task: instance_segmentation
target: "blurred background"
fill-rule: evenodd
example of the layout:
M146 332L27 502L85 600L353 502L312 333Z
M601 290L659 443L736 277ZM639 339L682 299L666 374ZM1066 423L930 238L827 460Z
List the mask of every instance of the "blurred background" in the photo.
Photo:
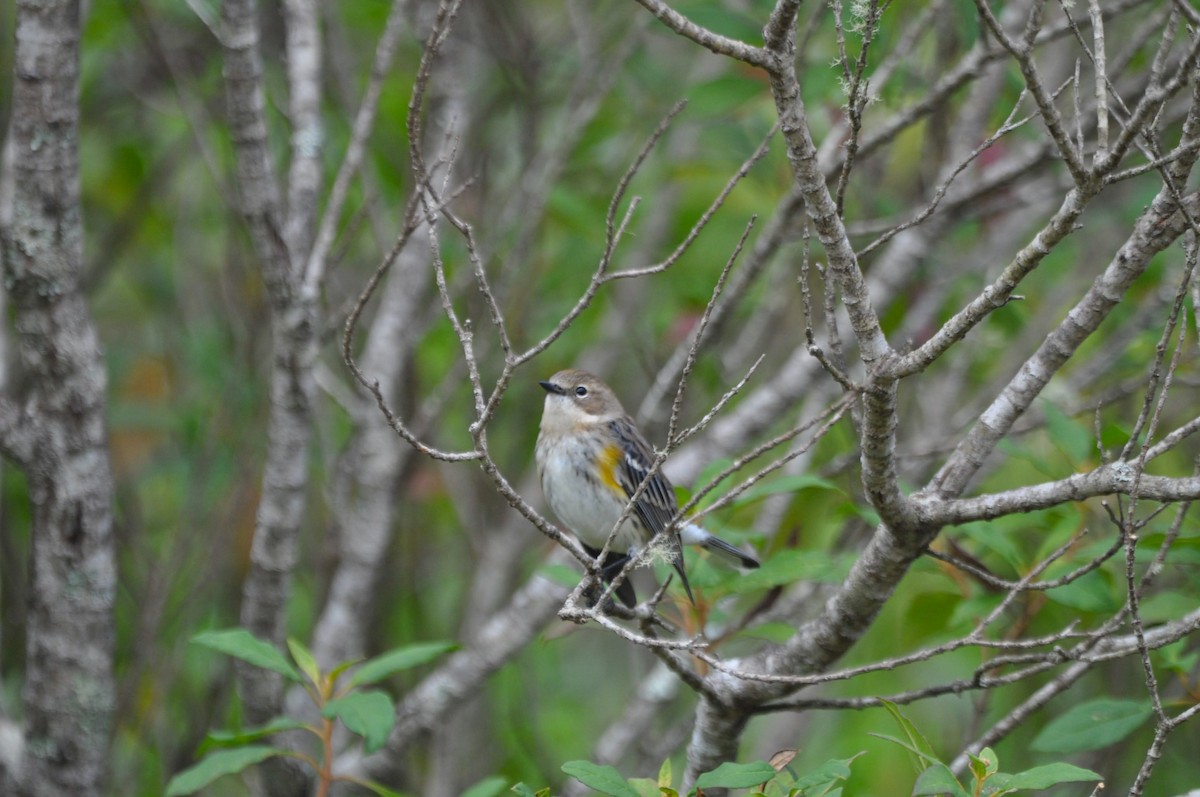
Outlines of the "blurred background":
M87 294L106 353L117 516L117 721L112 748L112 795L159 795L172 774L194 762L207 732L242 722L230 661L189 643L196 632L237 625L260 497L266 447L272 338L268 292L236 202L235 163L225 114L216 0L101 0L87 4L83 46L81 151ZM605 218L617 184L675 103L688 100L636 173L616 217L641 200L613 257L613 270L645 267L666 259L772 130L777 117L764 76L671 36L635 3L466 3L436 64L424 110L428 154L454 152L455 213L470 223L517 349L537 343L576 302L605 251ZM399 442L340 358L344 319L398 235L413 187L405 118L434 4L411 0L380 97L378 121L339 225L322 292L304 520L287 615L288 634L346 659L426 640L468 641L531 578L549 578L565 596L578 569L547 561L554 546L505 503L476 464L434 462ZM692 425L763 355L754 377L726 411L676 453L667 469L685 499L746 449L819 414L842 393L805 351L804 272L819 342L836 356L818 245L805 229L781 142L776 137L673 266L649 277L609 282L561 338L517 372L487 434L498 468L528 501L545 511L532 461L545 377L575 365L603 374L656 446L663 444L680 359L746 224L757 218L721 316L708 333L682 406L683 423ZM681 764L696 699L646 653L595 627L562 624L546 602L535 635L409 750L403 786L422 795L455 795L488 776L563 789L562 762L597 758L597 743L636 701L653 699L654 715L615 760L624 775L652 777L665 757ZM693 609L673 586L664 612L719 639L721 655L736 656L792 635L796 624L770 613L781 599L821 606L825 586L840 583L875 522L859 480L857 436L848 415L809 450L709 520L714 532L756 551L766 566L748 578L689 551L688 567L701 598ZM888 75L865 110L863 147L844 193L846 223L859 247L927 207L951 166L1005 122L1021 90L1013 67L983 71L872 146L870 137L930 93L980 42L979 22L965 4L920 1L889 9L873 46ZM929 220L861 257L892 344L918 344L1001 270L1062 201L1065 175L1036 120L989 146ZM1159 187L1153 175L1113 185L1083 215L1085 233L1068 238L959 350L901 389L902 481L922 486L996 393L1105 267ZM972 493L1008 489L1093 468L1127 439L1183 268L1179 247L1159 256L985 468ZM423 237L416 235L368 305L351 344L363 368L421 437L448 449L468 447L473 407L458 340L439 306ZM797 747L796 771L861 752L845 795L908 794L907 753L870 733L898 733L881 707L852 711L784 711L753 719L741 747L745 761ZM924 558L843 665L871 662L965 635L1003 596L972 576ZM950 529L940 544L1004 578L1018 578L1077 531L1091 532L1046 577L1074 568L1110 546L1117 533L1097 500ZM343 157L389 2L319 3L323 41L320 160L328 187ZM20 716L30 519L23 475L5 464L0 497L0 697L5 715ZM802 12L801 80L810 123L836 185L847 121L834 14L818 4ZM1121 557L1065 588L1022 597L1005 613L999 635L1051 633L1073 619L1094 627L1124 604ZM1007 770L1065 758L1126 784L1137 770L1154 730L1147 721L1104 750L1039 751L1037 731L1080 699L1069 693L996 747ZM1001 690L940 697L905 709L946 759L1040 686L1035 679ZM909 669L879 672L803 694L830 697L888 694L967 677L988 655L969 647ZM502 356L459 235L441 241L451 295L472 326L485 382L498 376ZM1190 515L1142 614L1151 624L1196 606L1200 531ZM280 165L289 154L283 7L270 1L260 7L269 134ZM676 2L693 19L727 35L757 42L770 2ZM1175 794L1200 783L1195 722L1173 735L1155 775L1153 794ZM1195 416L1194 304L1187 300L1183 352L1160 426L1167 431ZM1200 699L1193 637L1155 654L1164 691L1176 708ZM1141 665L1131 657L1093 670L1076 689L1089 697L1145 698ZM1127 49L1131 87L1154 53L1133 24L1167 4L1130 4L1110 27L1110 53ZM1069 77L1079 53L1067 35L1045 54L1047 74ZM11 74L14 3L0 3L0 73ZM1196 446L1185 444L1154 465L1164 475L1190 474ZM340 578L370 584L339 605L354 617L329 614ZM438 663L393 678L387 689L401 699ZM1142 534L1148 561L1173 517L1169 511ZM1176 141L1183 105L1163 114L1163 138ZM209 793L242 794L244 782L229 777ZM8 124L10 82L1 81L0 123Z

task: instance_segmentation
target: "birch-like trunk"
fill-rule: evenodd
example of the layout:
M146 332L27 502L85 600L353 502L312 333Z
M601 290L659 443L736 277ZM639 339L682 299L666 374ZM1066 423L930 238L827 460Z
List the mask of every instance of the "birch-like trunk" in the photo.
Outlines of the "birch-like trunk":
M98 337L80 286L83 252L78 149L79 127L80 3L76 0L22 0L17 8L10 175L12 188L3 219L4 273L12 304L22 395L5 397L0 405L0 447L26 474L32 508L31 585L27 624L22 761L10 776L18 794L36 797L100 795L105 784L113 704L113 605L116 577L113 544L113 483L105 432L106 372Z

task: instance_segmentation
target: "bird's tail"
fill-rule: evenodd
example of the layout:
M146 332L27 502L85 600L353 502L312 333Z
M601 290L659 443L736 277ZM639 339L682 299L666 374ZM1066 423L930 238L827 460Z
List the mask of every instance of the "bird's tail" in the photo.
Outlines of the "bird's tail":
M689 544L698 544L709 550L720 554L736 562L739 566L752 569L760 567L758 560L722 539L708 532L694 523L687 523L679 530L683 542Z

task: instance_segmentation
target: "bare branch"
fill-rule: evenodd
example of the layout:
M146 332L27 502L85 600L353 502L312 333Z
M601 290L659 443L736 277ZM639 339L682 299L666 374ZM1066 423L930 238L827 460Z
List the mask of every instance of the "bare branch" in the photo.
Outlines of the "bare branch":
M315 298L327 266L328 255L335 238L337 225L342 215L353 178L361 167L368 139L374 127L383 82L391 66L404 24L404 3L394 0L383 32L377 44L371 74L355 117L350 139L315 234L304 271L304 293L306 297Z
M1167 502L1190 501L1200 497L1200 477L1167 477L1143 475L1139 483L1135 476L1136 468L1134 463L1119 461L1086 473L1076 474L1067 478L974 498L938 499L918 500L918 511L925 522L937 525L950 525L998 517L1016 512L1030 512L1070 502L1107 495L1136 493L1145 499Z
M1082 213L1089 198L1074 190L1068 193L1059 209L1027 246L1022 249L994 282L984 289L982 293L943 325L933 337L915 351L900 358L895 365L895 374L900 377L908 376L926 368L955 344L964 339L971 330L994 311L1005 306L1011 299L1016 288L1026 276L1039 266L1051 251L1076 229L1075 224Z
M672 404L668 425L667 441L676 441L676 431L688 379L694 366L702 342L714 309L718 303L726 281L733 266L737 260L758 217L752 216L726 262L714 286L712 294L699 321L679 378L675 398ZM679 439L679 443L695 432L691 430ZM712 415L720 410L714 408Z
M317 0L287 0L284 4L289 92L289 116L291 124L291 154L287 187L288 196L284 238L297 263L301 263L311 247L317 212L318 197L323 179L322 147L324 143L320 107L322 47Z
M446 461L467 461L479 459L481 455L477 450L456 452L444 451L429 445L420 440L391 409L377 380L368 379L355 360L352 353L353 335L362 313L384 276L398 257L413 234L424 221L416 217L416 199L410 203L406 218L406 222L391 251L385 257L362 290L356 303L345 323L342 342L342 358L357 381L371 393L392 429L417 451L427 456Z
M1165 188L1138 221L1133 233L1089 290L993 403L931 482L929 490L945 495L958 494L989 452L1070 355L1098 326L1132 282L1147 266L1152 255L1165 248L1188 226L1185 214L1179 212ZM1188 213L1193 212L1198 198L1194 195L1188 197Z
M1108 131L1108 98L1106 59L1103 16L1101 10L1099 0L1089 0L1088 6L1089 16L1091 22L1094 42L1093 57L1097 114L1096 137L1096 148L1093 165L1098 166L1106 156L1109 144Z
M1041 28L1041 16L1045 0L1034 0L1021 42L1012 38L993 14L987 0L976 0L976 7L990 31L1018 63L1028 89L1034 98L1047 129L1051 136L1078 189L1086 194L1091 192L1090 185L1092 178L1082 162L1081 153L1077 150L1063 124L1062 118L1043 82L1033 57L1033 44Z
M775 132L774 127L766 136L763 142L730 178L693 226L687 235L664 260L654 265L638 268L633 268L613 273L607 273L603 275L601 283L613 280L641 277L663 272L673 266L691 246L716 213L724 204L729 195L733 190L749 172L752 167L765 156Z
M606 222L606 242L604 251L586 289L569 312L563 316L553 330L530 348L513 358L513 367L522 364L542 352L564 332L590 304L608 274L613 254L631 219L638 202L636 196L630 204L620 224L615 225L616 211L634 177L675 116L683 109L683 104L676 104L661 122L619 182L609 206Z
M720 35L698 25L670 7L664 0L636 0L645 8L671 30L717 54L737 59L753 66L769 68L770 57L764 50ZM797 6L798 2L790 1L790 5Z

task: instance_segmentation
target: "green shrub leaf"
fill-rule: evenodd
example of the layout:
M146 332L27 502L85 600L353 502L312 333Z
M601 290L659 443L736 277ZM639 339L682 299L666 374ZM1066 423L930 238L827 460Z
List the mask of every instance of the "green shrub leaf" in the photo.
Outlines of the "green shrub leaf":
M725 762L712 771L701 774L695 782L698 789L713 788L747 788L761 784L775 777L777 770L765 761L746 763Z
M511 787L510 791L514 792L522 797L551 797L551 791L549 787L542 788L536 791L522 782L519 782Z
M243 745L266 737L281 732L311 727L300 721L285 717L278 717L262 725L243 729L214 731L209 733L205 742L206 746L226 747L236 745Z
M796 779L790 786L790 790L803 792L805 796L827 794L832 786L841 781L848 779L851 773L850 766L855 759L865 754L865 750L850 758L829 760L817 768Z
M506 778L499 776L490 776L478 782L462 793L460 797L496 797L506 791L508 782Z
M287 645L294 661L314 685L318 684L320 679L320 672L314 657L308 649L298 640L287 638Z
M323 707L322 714L328 718L336 718L345 724L348 729L364 738L364 748L367 753L372 753L382 747L395 722L395 708L389 696L381 691L375 690L365 690L348 694L344 697L332 700Z
M801 581L814 581L831 583L843 580L850 569L851 561L848 557L836 556L814 551L802 550L784 550L770 557L760 568L739 576L730 586L731 591L738 593L760 590Z
M1046 725L1033 741L1031 747L1037 751L1053 753L1070 753L1104 748L1125 738L1148 719L1152 711L1149 702L1101 698L1075 706Z
M298 683L303 682L303 677L288 661L281 652L269 644L257 638L244 628L202 632L191 638L193 642L241 660L260 668L276 672Z
M943 795L948 794L954 797L970 797L948 768L941 762L927 768L918 776L912 792L913 797L928 795Z
M925 769L930 763L937 762L937 758L931 745L916 726L907 717L896 704L881 699L881 703L903 731L909 743L903 746L914 754L910 759L915 773L920 774L929 770Z
M454 642L430 642L416 644L397 649L373 658L363 663L350 679L351 686L358 686L379 682L399 672L425 664L458 647Z
M974 777L977 782L985 780L998 771L998 760L994 751L990 748L984 748L978 755L968 754L971 770Z
M577 760L565 763L561 766L562 771L594 790L611 797L639 797L637 792L614 767L607 765L600 765L584 760Z
M1012 775L997 775L988 781L989 785L997 786L1006 791L1046 789L1062 783L1075 782L1097 782L1103 780L1102 776L1092 771L1066 763L1055 763L1037 767Z
M219 751L206 757L196 764L173 777L167 786L165 797L177 797L194 793L224 776L237 773L252 765L276 756L288 755L287 751L267 746L252 746Z

